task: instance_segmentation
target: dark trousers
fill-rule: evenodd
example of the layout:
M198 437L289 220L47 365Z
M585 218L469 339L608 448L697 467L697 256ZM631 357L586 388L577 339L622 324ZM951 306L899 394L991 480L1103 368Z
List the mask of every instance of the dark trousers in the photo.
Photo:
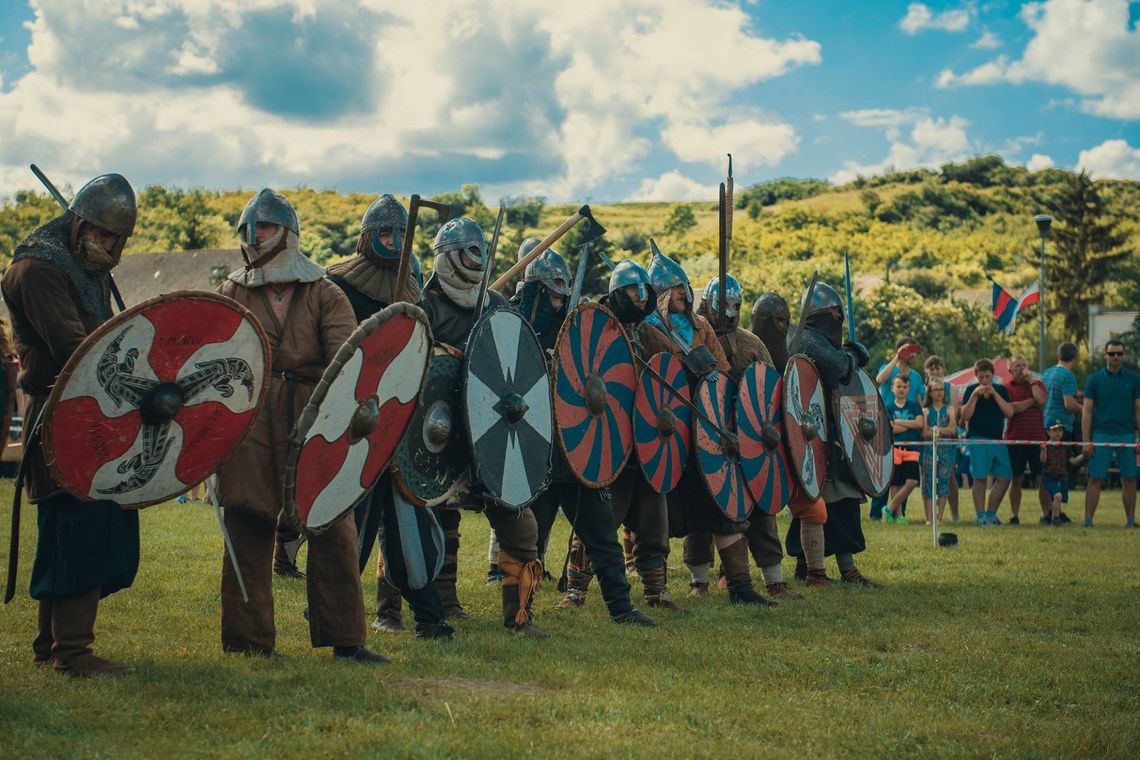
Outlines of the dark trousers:
M276 523L239 511L225 510L224 520L231 537L249 595L249 603L244 603L229 555L224 556L221 581L222 643L224 651L268 653L275 649L275 630L272 588L272 566ZM365 642L365 614L356 555L356 526L351 519L342 519L335 523L324 533L309 540L306 579L311 643L315 647L340 646L362 646Z
M539 527L535 514L530 507L519 510L514 510L500 506L492 505L485 508L485 514L498 540L500 551L509 555L519 562L531 562L540 557L538 549Z
M633 609L629 595L630 587L625 574L623 552L617 537L612 505L605 490L587 488L577 483L556 481L549 486L531 506L539 525L551 525L560 505L575 532L584 543L611 617L625 614ZM501 544L504 538L500 532L499 537Z
M669 555L668 514L665 499L651 489L637 466L627 466L610 488L615 525L624 525L635 534L634 555L636 565L639 569L651 569L665 566Z
M760 510L754 510L749 519L749 527L745 534L752 557L759 568L767 567L781 563L783 559L783 551L777 528L776 517Z

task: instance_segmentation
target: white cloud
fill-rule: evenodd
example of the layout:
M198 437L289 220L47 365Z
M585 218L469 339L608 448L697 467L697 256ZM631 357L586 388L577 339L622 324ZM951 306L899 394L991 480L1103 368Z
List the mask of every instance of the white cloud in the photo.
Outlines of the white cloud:
M857 118L845 118L855 124L860 117L865 122L856 125L882 129L889 142L888 155L880 162L863 164L853 161L846 161L843 168L828 178L835 183L849 182L859 175L864 176L878 174L890 169L902 170L921 167L934 168L946 162L963 160L977 151L966 130L970 122L955 114L948 119L930 116L923 108L903 111L872 110L847 113L865 115ZM901 126L910 126L909 132L902 134ZM873 119L865 116L872 111L877 114Z
M1034 172L1056 166L1054 160L1050 156L1034 153L1026 163L1026 167L1029 171Z
M741 89L821 61L820 44L799 36L777 39L760 36L745 10L713 0L632 0L626 3L535 4L530 0L493 0L493 13L463 0L437 0L428 14L401 0L164 0L152 3L86 0L80 16L71 0L32 0L30 70L0 95L0 194L33 184L25 163L41 161L61 183L80 183L99 171L118 170L138 185L154 182L209 186L317 184L404 192L442 189L473 180L495 188L524 188L558 201L599 192L648 173L641 165L650 154L672 153L681 161L721 166L728 150L742 165L773 165L798 148L797 131L774 114L730 107ZM75 51L84 51L84 66L75 66Z
M948 10L937 14L928 6L922 3L912 3L908 6L906 16L898 23L899 28L908 35L915 35L926 30L937 30L955 33L965 31L969 25L972 13L970 9L965 8Z
M846 111L839 114L840 118L858 127L897 127L914 122L926 112L922 109L910 109L904 110L871 108L852 111Z
M1076 168L1086 170L1095 178L1111 178L1140 179L1140 148L1134 148L1123 139L1112 139L1079 153Z
M718 192L717 185L704 185L676 171L670 171L654 179L648 178L641 181L640 185L628 199L632 201L695 201L702 200L711 201L716 199Z
M1026 146L1036 146L1041 144L1044 140L1044 136L1041 132L1033 135L1026 135L1013 137L1006 140L1002 153L1009 155L1020 153Z
M1038 82L1065 87L1082 96L1079 107L1086 112L1109 118L1131 120L1140 117L1140 31L1130 21L1128 0L1048 0L1024 4L1020 14L1034 35L1018 60L1010 60L1004 55L960 75L948 68L941 72L937 81L939 87Z
M974 42L970 44L969 48L978 49L996 49L1001 47L1002 43L1000 39L989 30L985 30L980 38Z

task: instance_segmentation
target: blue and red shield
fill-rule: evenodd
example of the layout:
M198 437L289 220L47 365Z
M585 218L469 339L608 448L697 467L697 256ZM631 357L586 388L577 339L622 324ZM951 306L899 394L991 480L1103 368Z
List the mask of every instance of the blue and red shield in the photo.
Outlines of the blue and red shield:
M620 473L633 447L633 412L636 375L630 344L616 317L604 306L586 302L574 309L565 321L555 348L552 378L555 421L559 440L571 469L579 480L588 487L599 488L610 485Z
M777 514L787 503L791 494L792 481L783 439L783 383L779 372L769 364L758 360L746 368L741 377L736 406L736 418L741 467L748 489L755 499L759 508L769 514Z
M662 494L667 493L678 485L688 459L691 442L691 410L686 403L691 397L681 359L667 353L659 353L650 358L647 369L642 372L635 395L634 424L635 446L644 477L654 491ZM673 391L668 390L655 373L665 379Z
M738 457L738 443L734 435L733 415L737 385L725 373L719 372L702 380L698 384L695 402L707 420L696 414L694 441L695 458L701 478L720 510L732 521L743 521L751 513L754 503L746 488Z

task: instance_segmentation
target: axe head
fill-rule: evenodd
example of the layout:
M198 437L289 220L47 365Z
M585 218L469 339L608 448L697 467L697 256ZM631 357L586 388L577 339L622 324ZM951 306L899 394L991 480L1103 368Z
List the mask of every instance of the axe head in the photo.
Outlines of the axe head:
M450 204L436 202L434 201L420 199L418 203L419 206L432 209L437 212L440 224L446 223L450 219L452 209Z
M587 220L588 224L587 230L579 241L579 245L591 243L602 237L607 230L595 220L588 205L584 205L578 210L578 214Z

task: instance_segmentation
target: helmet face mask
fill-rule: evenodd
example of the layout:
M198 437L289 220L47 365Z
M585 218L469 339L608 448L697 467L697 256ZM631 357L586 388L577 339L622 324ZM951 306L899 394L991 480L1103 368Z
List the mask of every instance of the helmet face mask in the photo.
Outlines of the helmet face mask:
M732 275L726 275L725 304L725 314L720 314L720 280L719 276L712 278L705 287L698 310L719 329L725 331L735 330L739 322L740 311L743 298L743 292L739 282Z
M436 255L448 254L455 265L481 271L487 266L488 244L484 231L478 223L466 216L447 221L435 235L432 248ZM476 264L474 267L467 265L467 259Z
M569 296L571 291L572 276L569 265L562 256L552 249L546 249L527 265L524 275L524 282L538 282L555 294L562 296Z

